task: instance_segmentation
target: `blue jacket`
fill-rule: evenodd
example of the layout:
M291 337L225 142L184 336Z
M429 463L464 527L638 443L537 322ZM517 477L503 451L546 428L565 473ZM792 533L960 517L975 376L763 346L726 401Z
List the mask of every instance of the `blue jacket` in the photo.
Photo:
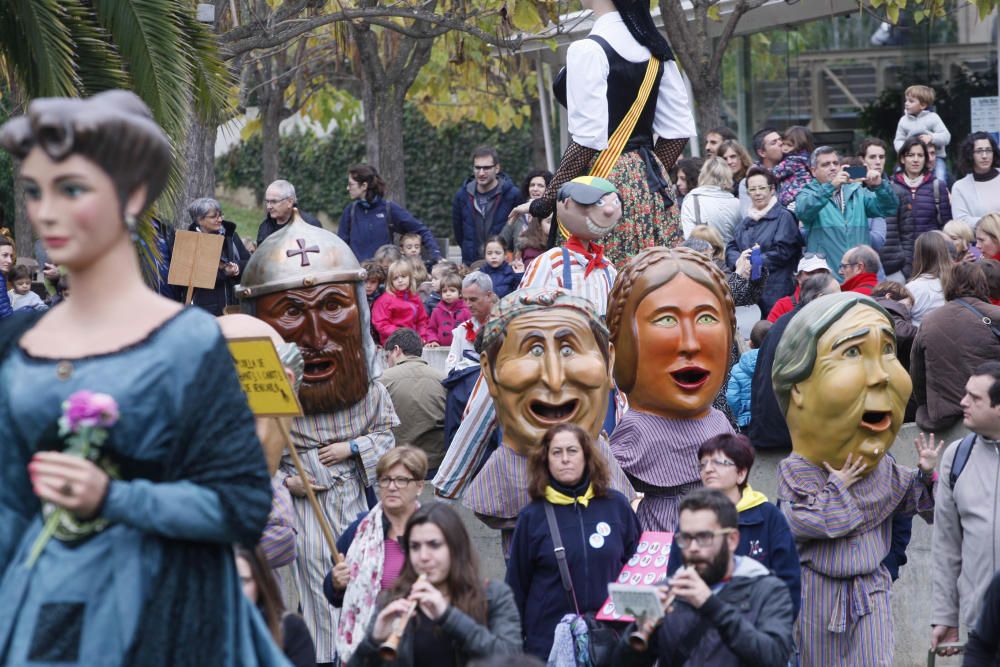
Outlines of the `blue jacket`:
M376 195L371 202L362 199L353 201L343 210L338 229L338 236L350 246L359 262L372 258L379 247L389 244L395 244L394 234L415 233L420 235L423 247L434 261L441 258L440 250L434 237L430 230L403 207Z
M469 265L475 261L483 258L486 239L501 232L506 224L510 212L522 199L520 191L504 173L499 173L498 178L498 187L491 204L485 212L478 210L475 203L476 182L474 177L469 177L453 198L452 209L453 232L457 245L461 248L463 264Z
M733 237L726 247L726 265L733 271L741 253L755 244L760 244L761 257L769 273L763 289L760 306L763 314L767 314L778 300L793 293L796 286L794 278L798 263L801 257L802 241L794 215L781 205L776 203L759 222L747 217L734 227Z
M739 360L732 368L726 390L726 400L737 421L737 425L742 428L748 425L751 419L751 386L758 353L758 349L751 349L742 355Z
M6 318L14 313L8 294L8 287L6 281L6 277L0 272L0 318Z
M825 254L827 263L832 273L839 281L843 281L838 272L840 260L848 249L857 245L868 244L870 239L868 218L894 215L898 207L898 200L887 179L883 178L880 186L874 191L859 183L849 183L841 186L844 202L843 212L835 199L835 188L829 183L821 184L815 179L799 192L796 198L796 215L802 224L807 235L806 251Z
M479 270L491 278L493 286L493 291L499 299L516 290L523 274L514 272L513 268L505 261L498 267L494 268L487 264Z
M766 497L747 486L738 507L740 540L734 555L749 556L765 566L787 585L792 601L795 616L797 616L800 604L801 579L799 559L794 540L784 516L777 506L767 501ZM668 576L673 575L683 562L680 548L672 542L668 567Z
M578 504L553 506L565 550L568 567L581 613L598 611L608 596L607 584L615 580L626 562L635 551L641 532L638 520L627 500L620 492L609 490L607 497L591 499L587 507ZM574 611L567 594L563 589L544 508L545 500L535 500L521 511L514 532L506 581L513 591L521 616L525 637L524 652L546 659L551 649L555 629L562 616Z

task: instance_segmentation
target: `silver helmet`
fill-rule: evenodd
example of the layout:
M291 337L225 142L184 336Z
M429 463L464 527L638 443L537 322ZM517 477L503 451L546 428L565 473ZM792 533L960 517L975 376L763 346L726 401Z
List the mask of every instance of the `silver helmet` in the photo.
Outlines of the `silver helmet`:
M263 241L251 257L242 275L241 284L235 288L236 296L240 299L242 312L256 316L255 300L261 296L291 289L309 288L330 283L353 283L355 297L360 317L362 344L371 381L381 376L382 366L370 328L370 311L364 287L366 274L350 247L334 233L306 223L295 210L292 221Z

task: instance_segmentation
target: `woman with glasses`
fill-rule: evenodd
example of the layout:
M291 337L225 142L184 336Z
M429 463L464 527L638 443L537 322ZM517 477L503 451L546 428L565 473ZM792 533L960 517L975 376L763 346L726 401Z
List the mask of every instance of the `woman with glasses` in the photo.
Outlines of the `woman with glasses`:
M215 286L210 289L193 289L193 304L206 310L217 317L223 315L226 307L237 304L235 289L251 255L236 230L236 223L224 220L219 201L206 197L196 199L189 204L188 211L191 221L188 231L220 235L224 238L217 272ZM179 296L184 297L185 293L179 290Z
M700 477L705 487L721 491L735 504L739 513L739 545L735 551L736 555L751 557L767 567L788 586L796 616L800 603L800 567L796 546L786 520L779 509L761 493L752 489L749 484L749 473L755 459L755 453L749 439L744 435L721 434L704 442L698 450ZM671 577L682 564L681 546L676 539L671 546L667 572Z
M324 590L332 605L342 608L337 634L337 651L342 665L346 663L363 638L378 595L393 586L404 568L405 550L400 541L408 521L419 507L418 498L423 488L428 466L426 454L420 449L410 446L400 446L389 450L377 463L376 476L380 500L372 510L359 516L344 532L337 541L338 551L346 556L342 562L335 566L324 581Z
M917 237L929 231L940 230L952 215L951 201L946 184L935 178L929 167L927 147L917 136L910 136L902 145L898 154L901 169L891 177L890 183L899 201L897 214L886 218L886 239L879 253L886 278L900 282L913 276L914 248Z
M751 203L746 216L733 230L733 237L726 247L726 262L729 269L734 271L741 254L758 246L761 258L769 273L759 304L762 315L768 314L778 300L793 293L795 289L795 271L801 255L802 241L797 222L792 213L779 203L776 194L777 181L773 174L765 168L754 166L746 173L747 190Z
M405 565L396 583L377 600L377 611L349 661L340 660L349 667L378 667L389 664L399 667L463 667L473 661L492 656L510 656L522 653L521 623L511 590L504 583L483 577L479 567L478 558L462 520L456 511L444 503L431 503L415 512L408 520L402 538L405 549ZM399 638L395 660L388 664L380 655L380 646L394 634ZM407 618L407 612L413 609L412 617Z
M991 212L1000 212L1000 180L996 180L1000 172L1000 149L991 135L985 132L976 132L969 135L962 143L959 152L959 168L967 174L961 179L954 183L951 193L953 201L954 217L963 220L974 228L981 217Z
M525 652L544 659L549 658L557 625L565 614L597 612L607 597L607 584L615 579L636 548L641 532L638 520L625 496L609 488L608 465L588 434L576 424L567 423L551 428L531 455L528 464L528 489L533 501L520 512L513 537L506 581L513 591L523 622ZM551 507L564 549L573 591L572 595L564 589L554 550L554 542L547 517L547 506Z

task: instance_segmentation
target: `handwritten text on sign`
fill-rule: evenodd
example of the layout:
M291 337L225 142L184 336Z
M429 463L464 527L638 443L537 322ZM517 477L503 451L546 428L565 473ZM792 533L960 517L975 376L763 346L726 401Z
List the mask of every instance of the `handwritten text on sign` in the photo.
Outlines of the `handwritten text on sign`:
M295 393L288 380L274 345L269 338L255 338L233 339L228 341L229 348L234 360L242 388L246 394L251 411L258 416L300 416L302 411Z

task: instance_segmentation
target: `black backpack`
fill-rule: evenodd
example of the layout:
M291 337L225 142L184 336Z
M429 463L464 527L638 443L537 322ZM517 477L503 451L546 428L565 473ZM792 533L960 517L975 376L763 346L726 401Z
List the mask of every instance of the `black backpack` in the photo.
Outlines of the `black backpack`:
M976 437L976 433L969 433L960 441L954 457L948 480L949 488L953 491L958 478L961 474L969 459Z

